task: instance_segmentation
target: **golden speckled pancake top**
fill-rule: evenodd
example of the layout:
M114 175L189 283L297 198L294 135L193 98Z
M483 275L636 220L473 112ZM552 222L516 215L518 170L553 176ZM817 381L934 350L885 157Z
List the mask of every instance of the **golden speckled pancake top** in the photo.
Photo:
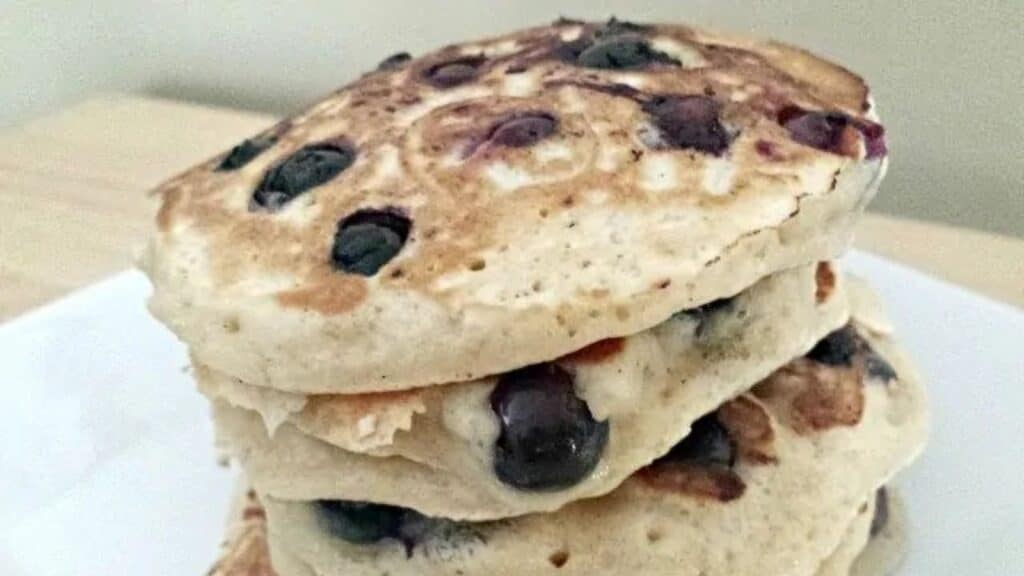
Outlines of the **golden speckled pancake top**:
M866 85L858 76L793 47L674 26L564 22L476 42L450 46L416 59L397 56L305 111L163 185L157 232L143 264L155 284L152 310L184 339L202 361L255 384L309 392L352 392L400 389L479 377L560 356L600 339L642 331L681 309L737 292L773 270L831 256L843 249L853 217L871 197L885 166L883 131L875 122Z

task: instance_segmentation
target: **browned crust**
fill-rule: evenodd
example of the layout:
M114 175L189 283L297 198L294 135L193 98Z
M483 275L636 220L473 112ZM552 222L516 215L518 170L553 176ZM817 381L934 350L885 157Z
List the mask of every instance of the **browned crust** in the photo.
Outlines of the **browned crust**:
M601 340L565 356L559 359L559 361L574 364L597 364L605 362L613 358L623 351L625 347L625 338L611 338Z
M368 292L367 284L362 278L346 275L337 276L321 284L279 292L276 296L278 302L284 307L305 310L314 310L323 314L334 315L346 312L354 308L364 301Z
M639 470L634 476L649 487L659 491L668 492L725 503L740 498L747 488L741 478L732 470L726 467L687 462L662 462Z
M745 394L722 405L717 412L718 420L728 431L738 447L740 458L753 464L773 464L779 462L774 444L775 434L770 416L764 406L753 395Z
M805 434L824 431L832 428L856 426L861 420L865 405L863 361L856 361L850 366L831 366L801 357L777 371L767 379L754 387L753 392L759 398L765 401L787 405L788 424L798 433Z
M815 275L816 287L816 291L815 295L817 303L821 304L827 301L831 296L835 289L837 280L835 270L830 262L820 262L817 267Z
M526 151L508 148L483 150L457 171L443 170L438 164L454 143L466 141L496 118L525 106L558 109L565 80L609 84L599 71L565 65L550 55L560 33L573 24L556 24L479 42L484 48L515 40L519 46L515 53L487 58L474 83L498 94L508 68L543 67L550 86L524 103L514 97L490 96L437 108L411 126L394 124L394 117L440 89L424 84L421 73L438 63L463 55L462 46L450 46L397 69L371 73L338 91L296 119L272 128L279 142L250 166L234 172L213 172L211 160L161 187L164 200L156 222L165 233L177 222L185 222L205 238L215 284L234 284L258 272L294 274L297 285L276 295L280 306L333 316L344 314L368 300L375 289L415 290L439 299L435 281L463 268L504 241L494 233L510 217L529 227L533 214L546 213L550 219L571 210L577 199L543 185L503 196L481 186L483 170L497 159L516 166L529 164ZM668 66L646 69L647 93L703 93L720 95L725 106L724 117L743 129L760 134L759 147L771 146L774 152L767 161L800 164L823 154L800 146L779 147L789 139L784 130L767 120L784 105L795 104L814 109L839 109L861 118L867 91L862 79L835 65L786 45L704 32L685 26L651 25L644 33L686 44L708 62L706 67L687 69ZM226 201L229 191L254 187L261 177L259 168L312 141L323 141L333 136L311 136L314 128L335 125L360 149L357 161L345 174L319 189L316 198L321 215L307 225L297 226ZM328 260L328 246L338 219L363 206L368 191L395 205L405 205L427 193L431 201L417 207L413 219L417 227L403 253L416 256L396 259L372 284L364 278L334 273ZM614 94L589 93L594 109L606 116L586 119L565 113L558 136L582 153L592 144L589 123L596 120L635 125L638 105ZM382 190L372 190L377 153L390 145L406 151L413 135L424 137L437 152L424 166L412 167L403 152L401 162L409 177ZM623 206L650 201L633 186L637 176L629 171L617 176L591 171L557 182L557 190L611 189L614 202ZM759 89L743 104L731 102L736 77ZM728 204L729 198L678 198L684 202ZM616 138L629 150L632 136L624 129ZM473 119L468 125L449 124L459 116ZM765 160L753 152L745 162ZM668 284L661 281L651 289L664 289ZM552 169L571 169L553 162ZM531 206L529 218L521 208ZM403 273L390 273L400 265Z
M168 188L162 195L162 202L156 216L156 220L159 230L166 232L170 229L175 212L183 194L182 190L178 188Z
M271 565L267 538L266 513L254 492L250 490L246 495L244 506L239 517L232 520L226 541L222 544L221 555L208 572L206 576L277 576Z

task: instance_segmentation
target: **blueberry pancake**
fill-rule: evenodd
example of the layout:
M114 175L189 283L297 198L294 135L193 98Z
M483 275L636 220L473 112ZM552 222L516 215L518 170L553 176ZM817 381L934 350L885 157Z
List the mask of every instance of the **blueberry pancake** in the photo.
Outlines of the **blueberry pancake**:
M695 422L690 433L667 454L631 477L616 490L601 498L575 502L556 512L481 523L460 522L428 517L405 508L351 501L290 502L265 497L271 551L283 551L282 576L293 576L283 567L302 564L315 576L486 574L494 576L543 575L643 574L647 576L711 576L745 574L811 576L829 565L831 555L853 556L841 547L844 537L863 538L864 505L890 478L918 455L927 431L926 400L911 371L889 340L854 323L830 335L804 357L796 359L743 394Z
M664 322L674 314L739 292L772 272L832 258L846 249L853 224L885 172L887 147L866 84L855 74L794 47L672 25L641 25L613 20L602 24L563 21L505 36L450 46L414 59L400 54L310 108L162 185L157 231L141 263L155 285L150 309L186 342L199 363L256 386L313 394L393 391L482 378L559 358L602 340L636 334Z
M424 514L462 520L487 520L555 510L575 500L599 496L616 488L624 479L662 455L686 435L693 421L750 387L848 321L848 296L832 264L822 263L773 274L733 298L679 314L653 329L619 340L605 340L557 361L532 366L483 380L399 392L307 398L240 384L199 364L195 369L200 388L215 401L215 422L229 452L237 456L257 490L280 498L365 500L416 509Z
M236 506L231 514L220 556L206 576L316 576L311 568L296 558L289 552L279 547L273 550L273 567L271 563L271 551L267 542L266 513L254 491L242 489L236 496ZM875 499L869 499L858 512L836 550L822 562L815 576L883 576L892 572L886 568L895 564L872 565L873 569L864 568L878 555L879 540L893 537L882 534L903 526L895 521L893 527L880 523L875 513Z

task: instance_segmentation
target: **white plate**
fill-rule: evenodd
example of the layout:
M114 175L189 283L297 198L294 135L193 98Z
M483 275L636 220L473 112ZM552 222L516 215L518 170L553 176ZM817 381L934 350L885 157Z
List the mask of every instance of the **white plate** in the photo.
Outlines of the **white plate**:
M204 575L220 540L232 479L231 472L216 465L205 401L195 392L187 374L185 350L143 309L148 286L142 275L130 271L0 327L0 403L7 409L0 421L0 573L4 576L90 575L193 576ZM933 412L933 434L926 454L901 480L911 513L912 547L901 574L995 576L1024 575L1024 313L874 257L853 254L846 266L868 278L882 292L901 339L913 354L928 382Z

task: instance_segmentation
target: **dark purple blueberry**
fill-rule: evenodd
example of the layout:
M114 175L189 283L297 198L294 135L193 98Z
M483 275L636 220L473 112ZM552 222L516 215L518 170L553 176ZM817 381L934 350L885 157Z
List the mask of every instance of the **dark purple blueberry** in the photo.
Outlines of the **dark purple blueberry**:
M215 171L231 171L239 169L247 164L261 153L275 144L278 139L273 136L263 136L245 140L231 149L231 150L218 166Z
M869 377L874 378L886 383L896 380L898 378L898 374L891 364L884 358L873 350L868 353L866 361L866 371Z
M678 443L664 456L660 458L658 462L690 462L705 465L717 465L730 468L735 464L737 449L736 444L725 427L720 423L716 415L712 413L704 416L694 422L688 435Z
M448 88L468 82L475 78L480 67L485 61L484 56L472 56L437 64L427 69L425 76L426 80L435 86L441 88Z
M415 510L389 505L339 500L318 500L315 504L318 515L328 531L335 536L351 543L367 545L389 540L397 541L404 546L407 556L411 557L415 546L421 543L434 546L455 546L472 537L480 538L466 525L451 521L424 516Z
M847 145L843 140L843 134L847 127L853 127L861 134L865 148L865 157L876 158L887 155L887 149L884 126L865 120L857 120L840 111L807 111L795 106L788 106L778 113L778 122L787 129L794 140L811 147L837 154L850 154L848 150L844 149Z
M883 126L877 123L865 122L857 126L864 138L866 153L866 157L870 159L886 156L888 152L885 136L885 130Z
M386 210L360 210L340 221L335 236L331 256L332 263L338 269L344 272L366 276L373 276L388 262L396 256L405 244L411 228L411 220L396 211Z
M731 138L719 118L722 108L721 104L709 97L702 95L689 95L685 96L670 95L656 97L643 104L643 108L659 131L665 146L673 148L692 149L718 156L730 146Z
M679 62L665 53L653 49L648 42L642 39L633 37L612 37L592 44L579 53L576 62L580 65L591 68L619 70L640 68L653 64L665 64L678 66Z
M351 166L355 159L357 153L351 148L334 144L322 143L307 146L297 151L268 171L254 193L251 206L255 209L264 209L270 211L276 211L301 194L311 189L326 183Z
M792 107L783 110L779 116L780 123L787 129L794 140L802 144L821 150L836 153L840 152L842 134L851 121L848 115L838 112L805 111Z
M490 397L491 405L500 423L500 435L495 445L494 462L496 475L503 483L520 489L533 491L562 489L575 485L590 474L600 460L608 440L609 423L595 421L588 407L575 393L573 375L555 364L539 364L502 375Z
M886 526L889 520L889 498L887 490L884 486L877 490L875 498L875 506L874 515L871 522L870 529L870 535L873 537L877 536Z
M862 339L857 333L853 326L849 324L829 334L815 345L807 355L808 358L817 362L833 366L849 366L855 354L863 349L864 343Z
M558 124L557 119L550 114L537 112L531 112L518 115L497 124L491 129L488 140L494 144L511 147L528 147L545 138L556 131Z
M668 55L654 49L641 36L649 27L622 21L613 18L605 24L571 41L558 42L552 50L552 56L562 61L588 67L603 69L633 69L652 64L665 64L678 66L679 62Z
M368 544L391 538L401 540L403 526L409 517L421 516L414 511L394 506L341 500L321 500L316 502L317 508L321 518L330 532L343 540L358 544Z
M388 57L379 63L377 70L381 71L397 69L401 67L411 60L411 55L407 52L399 52Z

